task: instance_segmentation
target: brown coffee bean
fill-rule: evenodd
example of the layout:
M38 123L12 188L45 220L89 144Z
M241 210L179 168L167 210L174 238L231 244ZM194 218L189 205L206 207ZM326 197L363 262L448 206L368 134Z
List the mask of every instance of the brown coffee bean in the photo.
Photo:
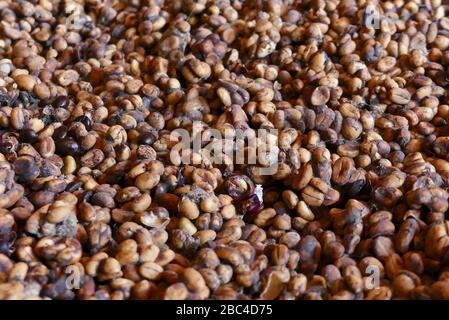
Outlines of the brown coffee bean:
M321 87L317 87L313 92L311 98L311 103L316 106L326 104L330 97L330 91L328 87L324 86L319 86Z
M67 86L71 84L76 82L79 78L79 74L74 70L68 70L64 71L57 77L59 84L63 86Z
M20 89L28 91L32 91L37 82L36 81L35 77L31 76L33 75L25 74L21 74L19 75L18 75L14 78L17 84Z
M3 1L1 5L0 79L0 299L174 299L185 300L226 299L332 300L389 299L444 299L448 296L449 226L447 221L449 169L449 116L447 66L449 62L449 24L442 1L382 3L388 17L375 26L363 1L259 1L149 1L143 6L135 0L109 6L84 6L70 0L54 6L44 1ZM67 290L68 266L80 274L79 290ZM353 23L361 17L362 28ZM258 160L249 159L254 150Z
M405 89L396 88L392 88L390 92L390 98L392 101L392 102L403 105L407 104L410 101L411 97L410 93Z

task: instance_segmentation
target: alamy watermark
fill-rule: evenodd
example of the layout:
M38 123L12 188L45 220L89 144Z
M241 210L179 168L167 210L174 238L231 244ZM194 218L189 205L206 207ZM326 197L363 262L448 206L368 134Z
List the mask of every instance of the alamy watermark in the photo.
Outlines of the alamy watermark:
M370 27L376 29L380 29L381 20L383 19L387 19L387 17L384 17L378 5L370 4L368 4L365 8L362 19L362 25L366 27Z
M368 275L365 277L365 281L364 285L365 289L370 290L375 289L380 287L380 269L378 266L369 264L366 268L364 273Z
M66 18L65 23L68 30L79 31L89 22L90 17L82 12L82 8L79 4L73 3L69 3L65 5L64 11Z
M363 12L361 24L365 27L376 29L376 30L381 29L382 23L390 23L395 24L400 21L404 21L406 18L390 16L388 12L383 11L380 4L372 3L368 3L365 8ZM449 6L445 4L441 5L442 11L441 15L445 15L449 10Z
M64 272L67 276L65 281L65 285L67 289L72 290L79 290L81 286L81 273L79 268L74 265L70 265L65 268Z
M255 173L259 175L272 175L276 173L278 168L278 157L279 153L278 142L278 130L270 128L268 129L244 129L226 128L222 130L211 128L203 129L203 124L198 121L194 121L190 131L181 128L173 130L170 135L170 140L175 145L171 148L170 155L170 160L174 165L189 164L197 165L201 164L210 165L254 165L257 171Z

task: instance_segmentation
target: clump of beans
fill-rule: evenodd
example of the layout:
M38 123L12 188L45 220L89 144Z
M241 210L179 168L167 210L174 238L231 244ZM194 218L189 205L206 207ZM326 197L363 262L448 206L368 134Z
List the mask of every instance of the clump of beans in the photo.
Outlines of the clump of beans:
M142 1L0 0L0 299L307 299L449 299L449 128L449 20L445 0L384 1L346 0L221 0L148 0ZM171 134L178 128L192 134L198 122L200 134L211 135L212 129L236 135L238 131L277 130L264 147L277 147L276 172L264 174L270 158L265 154L255 163L239 163L225 152L218 164L192 150L183 154ZM245 154L261 146L259 142L242 147Z

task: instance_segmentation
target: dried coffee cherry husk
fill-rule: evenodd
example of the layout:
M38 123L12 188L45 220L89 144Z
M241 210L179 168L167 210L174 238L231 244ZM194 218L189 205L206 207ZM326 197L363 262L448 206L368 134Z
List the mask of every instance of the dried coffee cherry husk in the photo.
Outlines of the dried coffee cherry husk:
M248 223L251 223L254 219L258 212L263 209L263 202L261 202L259 198L256 194L252 194L252 195L245 199L241 200L237 200L235 203L237 209L239 213L243 214L243 220Z
M254 194L254 190L255 188L254 184L248 176L244 175L239 175L235 174L228 177L225 182L225 187L226 191L235 201L244 199Z
M5 254L3 255L9 256L14 252L14 248L16 237L17 237L15 231L10 231L12 232L1 232L0 235L0 254Z

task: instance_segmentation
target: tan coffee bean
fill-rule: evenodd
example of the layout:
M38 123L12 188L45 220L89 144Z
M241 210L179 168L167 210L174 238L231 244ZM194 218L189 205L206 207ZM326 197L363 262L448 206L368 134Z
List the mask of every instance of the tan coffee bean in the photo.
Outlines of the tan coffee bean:
M179 210L181 214L182 214L189 219L193 220L194 219L198 218L200 212L197 205L192 200L188 199L183 199L179 204L178 210Z
M65 70L59 75L57 79L60 85L66 87L73 83L75 83L79 78L79 74L74 70Z
M30 91L32 91L37 82L34 76L27 74L21 74L14 77L14 78L18 86L21 90Z
M405 89L396 88L392 88L390 92L390 98L393 103L395 103L403 105L407 104L410 101L411 97L410 93Z
M328 87L324 86L319 86L321 87L317 87L313 92L311 98L311 103L316 106L318 105L322 105L326 104L330 97L330 91Z
M141 276L149 280L157 280L161 275L163 271L162 267L156 263L152 262L144 262L139 268L139 272Z

